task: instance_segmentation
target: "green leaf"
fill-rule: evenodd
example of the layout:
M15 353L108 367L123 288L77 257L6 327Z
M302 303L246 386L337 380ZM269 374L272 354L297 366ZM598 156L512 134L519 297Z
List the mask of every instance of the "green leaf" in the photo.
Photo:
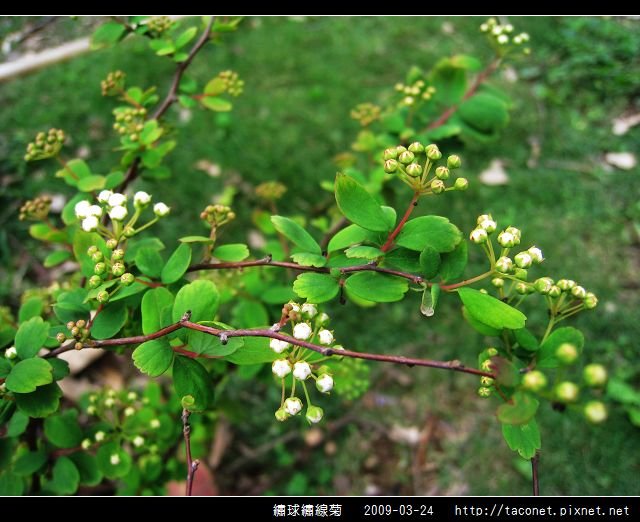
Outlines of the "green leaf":
M63 243L67 242L67 236L65 232L51 228L48 224L42 223L37 223L29 226L29 233L32 237L41 241L57 243Z
M161 275L164 263L162 257L157 250L143 246L135 255L135 263L139 270L146 275L152 278L157 278Z
M11 364L8 360L4 358L0 358L0 379L4 379L10 372L12 368Z
M19 323L23 323L32 319L40 316L42 312L43 306L43 302L41 298L37 297L32 297L23 303L19 309L18 318Z
M166 314L166 309L171 310L174 300L173 294L164 287L158 287L150 290L145 293L142 299L141 305L142 325L142 330L145 335L153 333L170 324L171 320L170 314Z
M429 246L426 246L420 254L419 258L420 268L420 274L426 279L432 279L438 273L441 262L441 256L436 250Z
M166 338L160 338L143 343L134 350L132 356L135 366L142 372L152 377L158 377L168 370L172 363L174 358L174 351Z
M537 361L536 366L540 368L555 368L559 366L559 362L555 354L558 347L562 344L566 343L573 344L577 349L580 354L584 345L584 336L582 332L572 327L563 327L555 330L551 334L541 345L537 355Z
M216 76L209 81L206 85L204 89L204 94L211 96L216 96L225 92L226 88L226 84L224 80L218 76Z
M129 240L127 249L124 258L125 262L130 263L135 260L135 257L141 249L146 248L157 251L163 250L166 246L156 237L145 237L145 238Z
M45 268L50 268L58 265L70 259L73 255L67 250L56 250L58 251L51 252L44 260L43 264Z
M233 308L232 315L232 320L233 324L240 328L264 327L270 324L268 311L261 302L245 299L240 299L237 305Z
M181 243L171 255L161 272L161 279L163 283L170 284L179 280L185 273L191 261L192 252L189 244Z
M366 240L370 240L375 236L372 232L357 225L350 225L335 234L329 242L327 248L329 253L330 252L343 249L350 246L364 242Z
M43 450L39 450L37 451L27 452L18 457L13 466L13 472L21 476L27 476L35 473L47 462L47 453Z
M125 477L131 471L132 465L132 459L128 452L121 448L119 444L115 442L108 442L100 447L96 454L96 458L99 471L108 479L116 479ZM117 464L112 464L112 458L117 455Z
M375 302L392 302L401 300L408 289L408 284L407 280L394 276L386 275L370 271L363 271L348 277L345 283L345 288L354 295L362 299Z
M633 405L640 406L640 391L638 391L632 386L620 379L612 378L607 384L607 397L626 405Z
M179 238L179 241L183 243L198 243L211 244L215 242L210 238L205 236L197 236L193 235L195 236L185 236L181 238Z
M339 293L339 283L335 278L327 274L323 274L307 272L299 275L293 285L293 290L299 297L304 298L313 303L322 303L332 299Z
M463 307L462 312L463 316L467 321L470 325L473 328L482 335L487 336L500 336L502 332L502 329L497 329L489 326L470 315L466 307Z
M541 449L541 439L539 429L534 418L527 423L519 425L507 424L502 424L502 434L510 449L517 452L523 458L529 460L535 456L537 450Z
M198 322L208 320L213 320L217 311L220 299L220 295L216 286L212 281L206 280L196 280L191 283L184 286L180 289L176 296L173 307L172 318L173 322L178 322L187 310L191 310L191 322Z
M189 351L201 355L216 357L223 357L231 354L243 347L244 343L242 338L235 337L228 339L227 343L223 345L218 337L202 332L195 330L190 330L188 334L188 339ZM228 329L219 323L206 321L200 324L217 328Z
M187 29L178 36L175 41L175 45L178 50L183 47L196 36L198 30L195 26Z
M461 279L468 263L468 243L463 239L453 251L441 255L441 263L439 272L443 282L449 282Z
M293 261L302 266L324 267L327 263L327 259L322 255L305 252L301 252L290 255Z
M16 437L21 435L25 432L27 427L29 423L29 415L26 414L20 411L16 411L11 418L7 425L6 437Z
M272 216L271 221L278 232L279 232L295 244L306 252L320 255L322 251L320 247L313 237L302 227L294 221L288 218L281 216Z
M261 294L261 297L264 302L268 304L274 304L281 305L296 298L293 291L290 286L278 285L271 286Z
M432 70L428 79L428 83L436 88L436 93L433 98L442 105L448 107L457 104L462 98L467 88L467 84L465 68L456 63L452 58L442 58Z
M473 56L460 54L450 57L450 63L455 66L472 71L480 71L482 68L482 62Z
M522 392L516 392L511 399L511 402L502 404L497 411L497 415L500 422L504 424L520 425L527 424L535 415L539 406L539 401L530 395Z
M197 361L179 355L175 357L173 368L173 378L175 391L179 398L189 396L193 397L193 402L190 408L191 411L202 411L206 409L212 400L213 396L213 381L205 368Z
M100 313L95 316L91 329L91 336L96 339L108 339L114 336L119 332L126 322L127 318L127 310L126 305L121 301L116 303L109 303Z
M385 255L386 254L376 247L359 245L360 246L353 246L349 248L345 251L345 255L349 258L353 258L362 259L372 260L376 259Z
M106 177L99 175L90 175L90 176L80 179L77 184L77 188L82 192L90 192L100 190L104 188L106 184Z
M504 128L507 124L509 120L509 115L507 106L504 101L497 97L485 92L480 92L461 103L458 109L458 115L465 123L478 130L485 133L490 133L498 129Z
M55 382L47 385L38 387L35 392L23 394L19 393L14 394L17 406L24 413L31 417L38 418L46 417L59 409L59 400L62 396L62 392L59 386ZM40 359L30 359L27 361L36 360Z
M71 409L49 417L44 422L44 434L51 443L59 448L72 448L78 446L82 439L82 431L79 424L77 412Z
M469 315L478 321L496 329L518 329L525 327L526 317L522 312L493 297L470 288L459 288L458 293Z
M53 380L56 381L60 380L69 375L70 371L69 363L63 359L55 358L50 358L47 362L52 366L53 370L52 369Z
M158 121L154 119L155 120L150 120L145 123L143 129L140 133L139 139L141 144L146 146L150 145L156 141L161 137L163 133L163 129L159 126Z
M395 241L396 245L421 252L428 246L440 253L453 251L462 239L462 232L446 218L439 216L423 216L408 221L404 226Z
M514 335L516 340L521 347L526 350L532 352L536 352L539 348L539 344L535 336L527 329L523 327L523 329L514 330Z
M395 248L386 254L382 264L383 266L398 269L407 272L416 274L421 272L421 268L419 260L419 253L405 248L399 247L401 248Z
M205 107L213 111L218 112L229 112L232 108L232 103L222 98L206 95L200 98L200 103Z
M91 48L94 49L109 47L116 44L121 39L125 33L126 29L124 25L116 22L107 22L99 27L93 34L91 40Z
M246 337L244 340L244 346L230 355L223 358L227 361L237 365L251 365L271 362L281 357L281 354L277 354L269 348L269 339L256 337Z
M223 261L232 262L237 262L242 261L251 255L246 244L227 244L218 247L213 250L213 256Z
M53 370L51 366L46 360L39 358L31 358L19 362L13 367L11 372L5 382L7 389L16 393L27 393L35 391L37 387L51 383L53 380L52 372Z
M19 496L23 495L25 487L24 480L16 474L10 471L6 471L0 475L0 496Z
M80 159L72 159L66 163L64 168L56 172L55 176L59 178L63 178L66 183L71 186L77 187L80 180L92 176L92 173L87 163Z
M343 215L352 222L368 230L383 232L389 230L389 221L381 207L362 185L358 183L352 178L344 174L338 173L336 177L335 186L335 195L338 206Z
M105 184L105 189L114 189L124 181L125 177L124 173L119 171L109 173L106 177Z
M97 461L96 457L85 452L76 452L69 457L77 467L80 474L80 483L90 487L98 485L102 481L103 477L98 467Z

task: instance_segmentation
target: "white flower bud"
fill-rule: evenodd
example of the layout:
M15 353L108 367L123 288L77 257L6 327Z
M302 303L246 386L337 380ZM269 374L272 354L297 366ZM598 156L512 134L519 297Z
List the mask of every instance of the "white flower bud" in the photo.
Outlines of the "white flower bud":
M130 407L125 408L124 413L125 417L129 417L133 415L135 413L135 409L133 407L129 406Z
M504 45L508 43L509 42L509 38L507 35L503 34L502 34L497 37L497 42L502 45Z
M292 371L291 366L288 360L284 359L277 359L272 364L272 370L273 374L280 378L284 378Z
M303 361L299 361L294 364L293 375L296 379L303 381L307 379L311 374L311 367L307 362Z
M15 359L17 356L17 351L15 347L13 346L5 350L5 358L10 359Z
M302 310L301 309L300 305L294 302L289 302L288 304L291 308L292 311L298 313Z
M325 345L329 345L334 341L334 337L331 331L324 329L318 333L319 343Z
M105 204L108 203L109 199L113 194L113 192L109 190L102 190L98 195L97 200L98 198L98 201Z
M137 207L143 207L149 204L152 198L149 194L143 191L139 191L135 193L134 198L134 205Z
M128 213L128 211L126 207L122 206L115 206L109 211L109 215L112 220L121 221L125 219Z
M101 217L103 212L103 210L100 206L96 205L90 205L87 210L87 212L88 216L92 216Z
M300 399L296 397L290 397L285 400L284 404L284 408L285 412L292 416L297 415L302 409L302 403Z
M511 227L507 227L505 231L511 234L515 239L515 243L517 246L520 242L521 238L521 231L518 229L514 227L510 226Z
M329 393L333 389L334 385L334 381L331 375L325 373L319 377L316 381L316 388L322 393Z
M145 441L144 437L143 437L139 435L135 437L132 442L134 446L139 448L139 447L143 446L143 445Z
M97 411L97 408L93 405L91 405L87 407L87 413L90 415L96 415Z
M4 383L0 383L0 393L4 393L6 390L6 383L2 382Z
M124 194L118 193L114 193L109 196L108 201L108 205L112 207L123 206L126 202L126 197Z
M290 343L277 339L271 339L270 342L270 347L274 352L279 354L283 352L285 350L290 347Z
M538 264L542 263L544 261L544 257L542 251L538 247L532 246L534 247L529 248L527 252L528 252L532 259L533 263Z
M127 395L127 399L131 401L133 401L137 399L137 393L133 391L130 391Z
M592 423L597 424L604 422L607 418L607 411L606 407L602 402L598 401L589 401L584 407L584 414L588 421Z
M296 339L303 340L308 340L312 333L312 329L310 325L306 322L302 322L295 325L293 330L293 334Z
M499 272L504 273L509 273L513 268L513 261L508 257L504 256L499 258L496 262L496 268Z
M109 397L104 402L105 407L109 408L113 407L115 403L114 399Z
M592 309L596 307L598 303L598 300L595 294L591 292L588 292L584 300L584 304L585 308L590 309Z
M488 238L488 235L486 230L482 228L475 228L470 234L470 239L473 243L477 244L481 244L486 242Z
M586 290L581 286L575 286L571 289L571 293L575 298L580 299L585 299L587 294Z
M85 218L89 215L88 211L91 206L89 202L85 200L82 200L75 205L74 210L76 217L81 218Z
M169 208L165 203L161 202L154 204L153 210L154 208L154 213L159 217L163 217L169 214L170 210L170 206Z
M150 427L153 429L159 429L161 424L159 419L155 418L150 421Z
M308 303L304 303L301 308L301 312L311 319L311 318L315 317L318 312L315 304Z
M84 218L81 225L83 230L87 232L91 232L95 231L98 227L99 225L99 221L97 217L95 216L89 216L85 218Z
M89 439L84 439L81 443L81 445L82 449L86 450L90 448L92 444L92 441Z
M117 454L112 454L110 457L110 464L114 466L117 466L120 462L120 456Z
M316 424L320 422L324 415L323 409L317 406L312 406L312 405L307 408L306 417L307 421L312 424Z
M484 220L478 222L479 227L483 229L488 233L492 233L496 230L497 226L497 223L493 220L490 218L486 218L488 219L482 219Z
M94 437L97 442L100 442L104 440L106 435L104 431L100 431L96 432Z
M531 255L527 252L519 252L514 258L515 263L519 268L523 268L525 269L531 267L533 260Z
M510 248L515 246L516 242L515 237L510 232L504 231L498 235L498 243L504 248Z
M504 31L508 33L511 33L513 30L514 29L512 24L506 24L504 27Z
M328 323L330 319L330 318L327 313L322 312L318 317L317 319L317 323L321 325L324 325Z

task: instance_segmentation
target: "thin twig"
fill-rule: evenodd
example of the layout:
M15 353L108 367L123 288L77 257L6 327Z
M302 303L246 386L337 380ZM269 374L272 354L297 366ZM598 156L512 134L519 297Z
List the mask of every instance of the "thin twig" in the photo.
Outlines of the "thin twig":
M190 435L191 427L189 423L189 417L191 413L188 409L183 409L182 415L183 431L185 445L187 464L187 476L185 492L186 496L192 496L193 483L194 477L199 465L199 460L193 460L191 452Z
M539 496L539 480L538 471L539 457L539 453L538 450L531 460L532 468L532 480L533 496Z
M411 201L401 220L395 228L389 235L387 239L381 249L383 252L387 252L393 245L394 240L401 231L404 226L409 218L411 214L417 205L420 194L419 192L415 192Z

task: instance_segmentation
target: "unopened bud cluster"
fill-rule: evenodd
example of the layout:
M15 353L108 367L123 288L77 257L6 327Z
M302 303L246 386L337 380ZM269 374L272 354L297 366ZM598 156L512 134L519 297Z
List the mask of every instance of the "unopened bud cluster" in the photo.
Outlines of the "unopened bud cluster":
M448 182L454 170L460 168L461 161L458 155L451 155L445 161L441 161L443 156L436 144L423 145L419 142L415 142L406 147L401 145L387 149L383 152L384 169L386 173L399 175L400 179L421 195L430 194L437 194L453 190L467 190L469 181L465 178L457 178L454 183Z
M51 205L51 198L45 195L45 196L36 197L35 199L25 202L20 209L19 214L19 219L23 221L26 220L33 220L40 221L45 219L49 213Z
M226 70L218 73L218 78L223 81L224 90L232 96L236 97L241 95L243 91L244 85L244 81L240 79L238 73L230 70Z
M153 16L146 21L149 31L157 35L159 35L167 31L172 27L173 23L170 17L166 16Z
M43 132L39 132L36 136L35 140L27 145L26 153L24 157L24 161L32 161L55 157L59 152L65 140L65 134L62 130L51 128L47 133Z
M426 101L430 100L436 91L435 87L427 85L424 80L420 79L410 85L406 85L402 83L397 83L394 88L401 96L400 105L404 106L411 107L422 101Z
M359 104L351 110L350 115L351 118L359 122L363 126L367 126L380 118L381 114L381 108L377 105L368 102Z
M75 321L70 321L65 325L69 333L67 334L61 332L56 335L56 339L58 343L62 344L68 340L73 340L75 349L79 350L83 348L84 344L89 337L89 331L87 322L82 319Z
M208 205L200 214L200 218L208 225L212 227L219 227L235 219L236 215L229 206L217 204L215 205Z
M530 49L522 45L528 43L530 38L528 33L522 32L518 34L514 34L514 29L513 25L509 23L505 24L501 24L494 18L490 18L480 26L481 32L486 33L489 39L498 50L499 54L502 56L508 51L520 48L524 54L530 54Z
M113 96L122 93L124 86L126 76L123 71L118 70L109 73L105 79L101 81L101 91L103 96Z
M113 110L115 121L112 128L121 135L127 135L131 141L135 142L139 140L140 134L144 128L145 119L148 111L143 107L119 107Z
M282 183L275 181L269 181L259 184L255 189L256 195L261 198L268 201L273 201L278 200L283 197L287 190L287 186Z

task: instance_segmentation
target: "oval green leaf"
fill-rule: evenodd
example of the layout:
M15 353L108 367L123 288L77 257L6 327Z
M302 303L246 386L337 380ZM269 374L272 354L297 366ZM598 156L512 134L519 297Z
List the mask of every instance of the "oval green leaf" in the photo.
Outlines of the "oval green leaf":
M181 243L172 254L163 268L161 272L161 279L163 283L168 284L178 281L185 273L191 261L192 253L190 244L185 243Z
M323 274L308 272L299 275L293 285L293 290L299 297L304 298L313 303L320 303L328 301L334 298L339 293L339 283L335 278L327 274Z
M458 292L467 312L476 320L493 328L498 329L519 329L525 327L526 317L522 312L493 297L470 288L459 288Z
M220 297L217 287L212 281L206 280L197 280L182 287L176 296L173 307L172 318L173 322L179 322L186 311L191 310L191 322L197 322L207 320L213 320L218 308Z
M37 387L45 385L53 382L53 369L49 363L45 360L40 358L32 358L18 362L13 368L5 382L7 389L16 393L29 393L35 391Z
M379 204L376 201L366 190L363 186L358 183L352 178L339 172L336 177L335 186L335 196L339 208L345 217L354 223L368 230L383 232L389 230L389 220Z
M28 359L34 357L45 343L47 339L49 330L49 324L42 319L39 315L38 317L33 317L27 321L21 324L16 334L15 342L15 346L18 356L22 359Z
M368 301L377 302L392 302L401 300L408 289L408 284L407 280L395 276L391 276L370 271L362 271L351 276L345 281L345 286L351 293L360 298Z
M135 366L142 372L152 377L157 377L163 374L172 364L174 357L174 352L166 338L160 338L143 343L134 350L132 356Z
M411 220L406 223L395 241L396 245L421 252L428 246L440 253L453 251L462 239L462 234L460 230L447 219L441 216L423 216Z
M322 252L320 247L313 237L302 227L294 221L288 218L281 216L272 216L271 220L277 231L293 242L297 246L306 252L320 255Z

